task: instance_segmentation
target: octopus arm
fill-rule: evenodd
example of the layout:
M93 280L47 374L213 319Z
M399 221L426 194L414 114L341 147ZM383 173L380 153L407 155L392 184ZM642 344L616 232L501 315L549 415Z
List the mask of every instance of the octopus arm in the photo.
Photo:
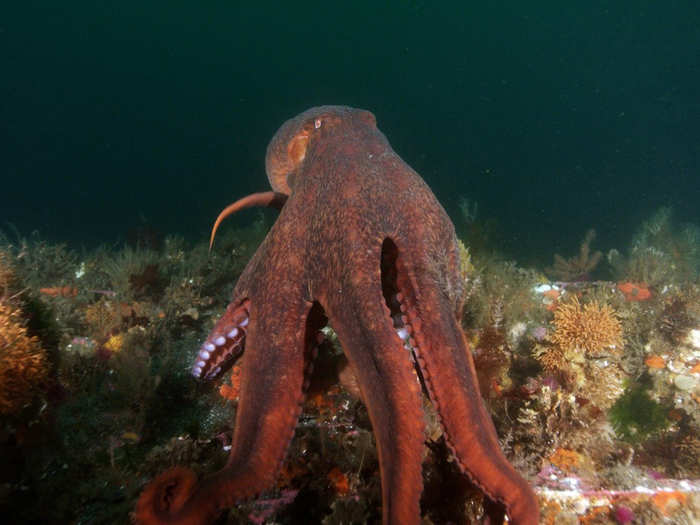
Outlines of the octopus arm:
M392 318L380 288L379 267L376 271L368 274L374 279L364 279L367 273L363 272L351 286L343 289L342 297L330 298L328 309L329 322L336 332L346 355L356 375L363 399L367 407L376 441L380 466L383 508L383 524L418 524L420 520L420 497L422 489L421 467L424 436L424 421L421 403L421 387L409 352L394 328Z
M454 307L432 272L425 270L429 265L417 264L415 258L398 256L396 261L397 287L400 291L403 316L429 396L439 415L448 444L460 468L486 495L490 500L503 506L511 523L519 525L533 525L539 522L538 505L534 493L528 484L515 470L502 453L492 421L481 398L472 357L467 345L464 334L454 313ZM489 504L486 509L492 512L495 506Z
M231 452L224 468L197 483L195 474L188 469L178 467L165 472L148 485L139 499L134 515L136 523L147 525L163 524L198 525L212 522L221 511L241 501L254 497L272 485L284 458L300 412L319 330L325 323L321 308L303 299L291 300L287 294L279 293L262 297L252 294L250 300L249 320L242 371L239 410L237 414Z

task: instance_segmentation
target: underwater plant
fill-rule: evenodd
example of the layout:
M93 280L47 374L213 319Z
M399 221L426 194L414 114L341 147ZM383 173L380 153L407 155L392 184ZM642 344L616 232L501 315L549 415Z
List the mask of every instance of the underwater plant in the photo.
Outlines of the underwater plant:
M16 279L10 261L10 256L5 250L0 250L0 297L5 297L7 294L9 289Z
M661 332L668 342L674 345L678 345L682 343L695 323L695 321L689 311L689 302L693 300L688 297L683 297L678 295L674 295L665 299L662 312L658 320L658 330Z
M23 312L19 307L17 298L20 294L16 290L18 282L8 251L0 250L0 415L17 415L45 389L48 376L49 367L46 353L37 337L28 334Z
M30 288L37 289L44 287L61 287L73 284L78 263L77 254L64 244L53 244L43 240L36 231L28 238L24 238L17 234L17 240L11 243L6 235L0 230L0 245L4 246L3 251L12 258L15 273L20 276L23 283Z
M48 375L48 366L46 354L37 337L28 335L26 327L22 324L20 312L12 306L0 301L0 415L15 415L32 402L45 388Z
M159 253L151 250L135 249L127 247L116 254L104 253L100 264L101 270L107 279L104 286L116 292L121 299L127 301L160 294L164 287L163 277L160 272L161 259Z
M663 430L669 424L666 415L669 410L652 399L643 386L635 386L625 392L609 410L608 415L618 436L628 441L635 442L640 442L654 433Z
M487 398L497 397L504 390L509 390L512 386L512 381L509 374L512 362L512 353L507 341L503 325L503 301L501 297L500 300L495 300L492 306L489 321L480 331L473 351L475 367L478 372L478 379L482 397Z
M607 259L611 266L617 280L629 280L653 286L691 281L697 278L700 273L700 228L693 224L676 225L673 221L672 208L662 207L643 223L635 234L627 255L623 255L617 250L611 250L607 255Z
M501 311L499 315L504 319L503 330L507 335L512 346L517 346L513 336L514 325L541 323L544 319L544 313L539 308L531 290L542 280L542 274L528 268L519 267L514 261L505 261L494 256L473 256L469 259L472 270L465 288L465 302L462 323L467 330L486 327L490 322L496 302L502 303L498 307Z
M554 265L545 271L556 279L563 281L574 281L589 280L591 272L596 268L602 256L600 251L591 252L591 244L595 238L596 234L595 229L590 229L586 233L581 243L578 255L569 258L565 258L558 254L554 254Z

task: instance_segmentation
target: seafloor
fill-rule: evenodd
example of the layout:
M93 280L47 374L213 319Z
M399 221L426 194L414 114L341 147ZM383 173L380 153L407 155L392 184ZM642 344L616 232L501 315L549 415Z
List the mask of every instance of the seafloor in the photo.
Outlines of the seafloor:
M462 322L472 346L482 394L492 414L506 454L537 490L544 523L688 524L700 522L700 230L694 225L674 225L669 209L661 209L630 235L629 244L603 254L595 250L594 232L585 234L578 254L553 255L549 269L522 268L491 253L475 222L456 226L467 247L462 249L466 307ZM264 220L223 235L210 255L204 243L192 246L177 238L141 235L133 245L82 252L17 234L0 235L0 514L13 523L127 523L143 485L170 465L185 465L204 475L225 463L237 405L238 378L245 356L222 383L211 385L195 381L189 372L199 345L225 307L234 282L267 230ZM353 378L330 327L295 436L275 486L257 500L232 508L220 523L377 523L382 515L378 464L370 423ZM446 448L436 416L425 399L426 430L422 511L424 524L477 522L482 512L481 494L460 475Z

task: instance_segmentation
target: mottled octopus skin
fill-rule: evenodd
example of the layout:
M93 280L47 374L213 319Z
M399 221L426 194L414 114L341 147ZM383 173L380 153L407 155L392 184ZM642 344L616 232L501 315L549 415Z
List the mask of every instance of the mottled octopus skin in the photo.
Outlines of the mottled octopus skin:
M463 472L484 492L490 502L485 508L504 511L512 524L529 525L539 522L537 499L526 481L513 469L500 449L495 429L482 401L472 358L459 322L463 282L459 274L459 257L454 227L428 186L392 149L370 112L345 107L324 106L311 109L284 123L269 145L265 166L274 191L289 195L274 225L239 279L229 308L212 333L223 328L245 300L250 319L245 336L241 389L231 452L224 468L198 482L190 470L177 468L160 475L143 491L134 516L139 523L208 524L223 510L272 486L294 432L304 394L304 385L317 330L328 320L337 334L358 381L371 421L379 454L384 524L420 524L421 467L424 433L421 392L412 357L395 330L382 286L382 249L386 258L384 272L393 274L393 292L398 292L423 381L440 417L449 446Z

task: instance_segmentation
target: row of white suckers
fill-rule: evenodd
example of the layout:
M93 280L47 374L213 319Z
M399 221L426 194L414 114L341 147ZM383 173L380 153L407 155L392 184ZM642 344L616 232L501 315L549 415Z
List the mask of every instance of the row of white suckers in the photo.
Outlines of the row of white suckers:
M193 366L192 373L195 377L199 378L206 363L215 349L224 345L229 340L233 341L239 334L241 330L245 328L249 322L249 318L245 317L242 321L239 322L238 326L231 329L226 335L227 336L220 335L213 339L213 341L205 342L199 352L195 365ZM219 366L207 375L216 375L220 370Z
M201 348L194 366L193 365L192 373L195 377L199 378L211 354L216 348L224 345L228 339L233 340L239 335L239 330L245 328L249 322L249 318L245 317L239 324L228 332L225 337L221 335L217 337L211 342L204 343ZM410 335L408 330L402 321L401 326L395 329L396 333L404 344L404 346L408 351L413 349L410 343ZM207 375L216 375L220 370L219 366Z

